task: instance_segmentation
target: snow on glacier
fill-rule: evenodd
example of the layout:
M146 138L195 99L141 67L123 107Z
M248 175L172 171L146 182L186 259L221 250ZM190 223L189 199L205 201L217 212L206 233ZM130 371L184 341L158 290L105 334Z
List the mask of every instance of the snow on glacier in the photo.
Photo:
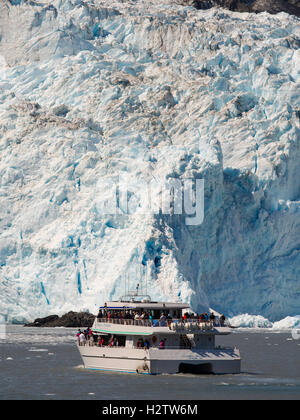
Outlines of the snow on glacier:
M300 224L299 129L300 107L299 94L300 44L299 19L285 14L240 14L218 9L202 11L176 5L168 1L102 1L56 0L52 2L11 2L7 0L0 4L0 209L0 311L11 320L28 320L51 313L61 314L69 310L97 310L98 305L123 294L126 274L134 288L141 278L148 279L148 293L154 298L189 301L196 312L211 307L232 317L244 313L253 313L274 321L299 313L300 291ZM102 215L98 203L110 194L106 181L117 180L120 175L126 178L133 192L150 179L201 178L205 180L205 218L201 226L186 226L184 215L140 214Z
M289 330L298 329L300 325L300 316L292 316L294 317L288 316L281 320L274 323L267 319L262 316L258 315L241 314L233 317L229 319L229 322L232 327L241 328L249 328L257 330L260 329L267 329L275 331L282 331Z
M272 328L275 330L287 330L296 328L299 329L300 325L300 316L298 315L299 316L289 317L291 316L286 317L280 321L274 322Z
M231 326L235 327L244 328L256 328L254 329L263 328L272 328L274 324L267 319L259 315L253 316L254 315L245 314L241 314L243 315L238 315L229 319L231 320L229 320Z

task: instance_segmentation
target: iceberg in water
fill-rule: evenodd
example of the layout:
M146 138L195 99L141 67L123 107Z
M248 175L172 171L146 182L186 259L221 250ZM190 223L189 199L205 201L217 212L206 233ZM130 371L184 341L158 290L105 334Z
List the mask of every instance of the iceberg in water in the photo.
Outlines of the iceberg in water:
M287 317L277 322L274 322L273 327L271 327L275 330L287 330L295 328L300 328L300 315L296 315L298 316L288 317Z
M229 318L229 322L232 327L241 328L252 328L256 329L263 328L268 328L274 330L291 330L295 328L300 328L300 315L292 316L287 317L281 320L274 323L267 319L259 315L242 314Z
M196 313L210 308L226 315L260 314L255 320L243 316L243 325L263 325L299 313L300 245L300 105L299 92L300 46L299 19L285 14L241 14L216 8L204 10L181 6L169 1L62 0L31 2L3 0L0 5L0 312L6 319L23 321L54 314L60 315L71 310L88 310L96 314L99 305L107 300L117 299L124 293L125 279L129 277L133 289L139 282L154 299L189 301ZM176 180L181 185L186 180L204 180L204 220L196 226L186 222L195 216L182 214L174 205L167 211L143 212L149 186ZM120 185L126 187L131 213L120 191Z
M272 322L262 316L258 315L255 315L243 314L230 318L229 321L230 325L234 327L247 328L272 328L273 326Z

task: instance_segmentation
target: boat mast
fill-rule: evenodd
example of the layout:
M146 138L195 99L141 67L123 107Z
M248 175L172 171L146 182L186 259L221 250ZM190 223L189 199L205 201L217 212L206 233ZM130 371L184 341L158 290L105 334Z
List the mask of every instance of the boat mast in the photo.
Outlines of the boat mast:
M147 285L148 281L148 262L146 265L146 296L148 294L147 291L148 283Z

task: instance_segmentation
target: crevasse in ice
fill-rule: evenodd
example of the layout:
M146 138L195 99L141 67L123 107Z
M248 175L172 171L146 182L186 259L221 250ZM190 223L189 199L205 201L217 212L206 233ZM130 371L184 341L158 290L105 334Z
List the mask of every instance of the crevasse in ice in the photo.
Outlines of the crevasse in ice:
M170 1L96 1L62 0L29 2L5 0L0 6L0 311L11 320L28 320L53 313L61 314L69 310L89 310L96 313L98 305L109 299L117 299L125 291L125 275L134 289L139 282L153 298L189 301L196 312L211 307L230 316L246 313L256 314L274 321L299 313L300 235L299 119L300 115L299 90L300 52L299 18L285 14L241 14L219 9L203 11L177 5ZM184 215L126 212L118 200L119 215L103 214L99 202L109 198L113 183L122 177L132 197L138 188L142 200L147 188L140 188L154 179L204 179L204 220L200 226L187 226Z

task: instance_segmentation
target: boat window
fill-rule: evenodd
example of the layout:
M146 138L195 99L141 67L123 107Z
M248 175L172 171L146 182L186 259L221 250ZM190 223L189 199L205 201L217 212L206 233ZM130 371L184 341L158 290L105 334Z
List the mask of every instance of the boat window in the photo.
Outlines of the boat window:
M111 336L106 334L107 335L100 335L101 338L103 338L103 344L104 346L108 346L109 342L109 340Z
M159 310L154 310L154 319L159 319L161 315L161 311Z
M126 344L126 336L122 335L117 335L115 336L117 340L117 342L119 347L124 347Z

